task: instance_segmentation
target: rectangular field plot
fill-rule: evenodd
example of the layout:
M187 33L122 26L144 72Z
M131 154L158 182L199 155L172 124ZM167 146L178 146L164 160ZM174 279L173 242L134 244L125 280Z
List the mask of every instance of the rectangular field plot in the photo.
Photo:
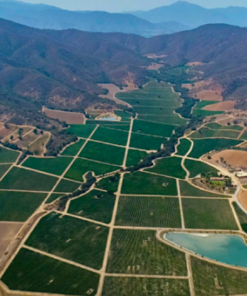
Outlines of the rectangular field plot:
M229 125L225 126L214 122L212 123L205 124L207 125L204 127L207 127L211 129L218 130L229 130L242 131L243 129L244 128L238 125Z
M21 152L14 151L0 146L0 163L11 163L15 162L18 157L20 153Z
M97 188L113 192L116 192L118 188L120 176L119 174L115 174L114 176L111 176L100 180L96 185Z
M86 138L88 138L91 134L95 128L97 126L95 125L71 125L71 127L67 130L71 133L74 134L79 137Z
M41 204L45 198L46 198L47 194L32 193L24 192L5 192L1 191L0 194L0 221L10 221L23 222L27 220Z
M137 172L138 173L129 174L125 174L122 189L122 194L129 194L164 195L173 196L177 195L177 193L176 180L174 179L169 178L160 176L152 175L147 173Z
M217 229L238 230L237 224L234 217L233 213L228 200L218 200L196 199L183 199L182 201L185 220L185 225L187 228L204 229Z
M129 149L128 152L127 161L126 165L127 167L131 166L136 165L143 159L147 157L149 155L146 152L142 151Z
M41 158L29 157L23 164L22 166L30 168L48 173L56 175L62 175L65 170L69 165L73 159L74 158L66 157L46 158Z
M110 145L94 142L89 141L84 148L80 154L80 157L82 157L107 163L111 164L120 165L120 167L123 163L123 161L125 153L125 148L118 147Z
M120 167L105 164L87 160L83 159L76 159L76 160L71 167L68 172L67 172L65 177L74 180L81 181L82 183L83 179L82 177L85 173L90 172L94 172L96 176L105 174L111 172L117 171Z
M110 143L123 146L126 146L128 137L128 132L121 131L110 129L109 129L102 127L98 127L98 128L92 137L93 140L95 140L103 142Z
M162 144L166 142L168 140L165 138L157 137L144 135L142 134L132 133L131 137L130 146L130 147L135 148L146 150L158 150L160 149Z
M222 111L210 111L199 109L193 109L193 115L200 116L211 116L220 114L224 114L226 112Z
M215 168L200 161L195 161L188 159L186 159L185 162L185 166L188 170L190 172L190 176L188 177L192 178L196 177L198 175L204 174L211 173L217 176L218 171Z
M13 167L10 171L3 179L0 183L0 189L9 189L22 190L43 191L50 191L53 187L57 181L57 177L49 176L44 174L31 171L24 169Z
M201 190L198 188L185 181L180 181L180 184L181 196L202 197L217 197L222 198L227 196L217 194L215 193L202 190Z
M177 157L169 157L167 158L159 159L155 161L155 166L150 169L146 170L148 171L163 175L170 176L175 178L179 178L183 179L186 177L186 173L182 167L181 165L182 159Z
M1 166L0 164L0 178L2 178L4 174L8 171L11 166L11 164L5 164L7 165L2 164Z
M185 254L156 240L156 231L134 230L115 229L113 234L107 268L107 272L109 273L153 275L187 276L187 269L185 257Z
M134 109L138 114L143 115L141 114L148 115L174 115L173 111L177 108L175 107L170 107L164 106L166 107L160 106L160 107L142 106L135 106Z
M180 143L177 148L177 152L176 154L181 156L185 156L189 151L190 148L192 144L188 139L184 138L182 139L180 139Z
M237 139L240 134L240 131L224 130L214 130L206 128L202 128L190 135L190 138L194 139L211 138L228 138Z
M76 182L71 181L63 179L59 182L59 183L55 189L55 192L70 193L71 193L78 189L81 184L80 184Z
M246 295L247 287L247 272L240 271L209 263L205 261L192 257L191 259L193 275L195 289L196 295L206 296L211 295Z
M99 275L86 270L60 261L55 259L44 256L26 249L21 249L18 254L9 267L2 278L2 281L7 285L9 289L14 290L32 292L48 293L74 295L88 295L89 291L93 291L89 295L96 295L99 279Z
M113 124L113 121L112 124L104 124L103 127L109 129L124 131L129 132L130 128L130 124L128 123L121 123L123 124L118 123Z
M115 203L115 196L101 191L93 190L85 195L71 201L68 211L71 214L83 217L109 224L111 222L112 214Z
M243 131L245 132L241 135L240 139L245 140L247 140L247 131Z
M237 203L234 202L233 205L239 220L242 228L244 232L245 231L247 234L247 216L237 204Z
M133 124L132 132L140 133L148 135L154 135L162 137L170 137L172 134L175 127L174 125L161 124L153 122L151 122L140 120L135 120Z
M106 277L104 284L103 292L102 296L163 296L190 296L189 284L187 280L162 279L150 278L139 278L117 277Z
M138 107L167 107L167 102L166 100L158 99L151 99L153 100L145 99L141 99L135 98L137 99L125 99L124 101L128 103L133 106L136 111L137 106ZM173 111L174 110L180 106L180 102L175 102L169 101L169 108L173 107Z
M40 221L26 243L27 245L58 256L96 269L100 269L102 265L108 233L108 228L103 226L67 216L62 216L59 214L51 213L40 220Z
M241 140L227 139L218 138L216 139L207 139L205 142L205 139L197 140L193 140L194 144L193 150L192 151L189 155L189 157L195 158L199 158L205 154L209 152L214 150L227 149L231 147L235 146L241 143L242 142Z
M116 221L116 225L129 226L157 227L181 228L181 218L180 213L179 202L177 198L169 198L149 196L148 197L138 196L121 196L119 202L117 216Z
M175 115L158 115L160 116L154 115L143 115L142 114L138 115L138 117L139 120L143 120L149 122L171 125L185 125L188 120L182 118L174 114Z
M85 141L85 140L80 139L78 142L67 147L62 153L62 155L70 156L74 156L77 155L77 154L80 150L83 145L84 145Z

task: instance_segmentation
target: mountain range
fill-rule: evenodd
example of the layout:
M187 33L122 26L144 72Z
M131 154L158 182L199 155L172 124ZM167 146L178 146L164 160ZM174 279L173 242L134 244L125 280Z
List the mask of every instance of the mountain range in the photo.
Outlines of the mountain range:
M175 21L182 23L182 24L191 28L195 28L206 24L221 23L245 27L247 26L247 8L241 7L234 7L211 9L207 9L200 6L183 1L179 1L169 6L165 6L153 9L149 11L143 11L133 12L132 14L138 17L154 23L166 22Z
M0 18L10 20L25 25L36 28L61 30L68 29L76 29L91 32L117 32L141 35L147 37L164 34L172 33L188 29L188 27L178 22L171 21L159 23L153 23L130 14L112 13L101 11L69 11L46 5L35 5L14 1L0 1Z
M8 21L0 19L0 85L1 105L9 106L10 103L17 108L21 106L46 106L63 109L80 110L96 103L102 103L102 99L98 95L102 93L102 89L96 83L113 83L120 86L126 84L126 79L130 76L137 85L143 85L146 81L147 72L145 68L154 61L149 59L145 56L151 53L160 56L164 56L163 62L173 67L196 61L204 64L197 68L204 73L204 78L212 78L216 83L221 85L224 91L224 97L244 101L247 88L247 59L246 55L247 41L247 29L222 24L214 25L208 25L192 30L169 35L158 36L151 38L145 38L140 36L120 33L92 33L75 30L41 30L28 27Z
M115 32L140 35L145 37L149 37L166 34L170 34L198 27L206 24L223 23L243 27L247 27L247 8L239 7L234 7L211 9L207 9L197 5L182 1L177 2L169 6L164 6L148 11L142 11L126 13L110 13L102 11L70 11L47 5L39 4L38 5L23 3L23 2L7 0L0 0L0 18L13 21L28 26L41 29L52 29L56 30L75 29L90 32L99 32L108 33Z

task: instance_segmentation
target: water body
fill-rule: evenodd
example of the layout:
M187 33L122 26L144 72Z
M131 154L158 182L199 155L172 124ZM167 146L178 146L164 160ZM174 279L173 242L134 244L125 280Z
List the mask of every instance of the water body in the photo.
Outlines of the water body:
M118 121L118 119L117 118L112 116L113 117L109 116L110 117L106 116L104 117L98 118L98 120L103 121Z
M235 265L247 268L247 246L243 238L239 236L235 235L219 234L199 234L177 233L168 233L164 235L164 238L186 249L203 256L213 260L217 260L223 263L235 266Z

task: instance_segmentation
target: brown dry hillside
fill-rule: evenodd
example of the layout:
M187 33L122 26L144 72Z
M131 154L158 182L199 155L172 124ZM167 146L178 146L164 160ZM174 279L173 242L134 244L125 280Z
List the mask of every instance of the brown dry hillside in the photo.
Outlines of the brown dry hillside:
M238 103L241 105L246 100L247 84L247 57L246 53L247 43L247 29L223 24L214 24L212 25L206 25L199 28L170 35L157 36L150 39L146 39L132 35L108 34L105 38L116 41L120 44L127 47L132 50L145 55L152 53L158 56L163 56L163 61L173 66L194 62L203 64L195 67L204 73L204 79L211 78L224 89L223 98L242 100Z
M195 67L204 73L204 79L212 78L224 91L222 95L224 99L238 100L236 107L245 107L245 96L247 89L247 58L246 54L247 42L247 29L224 25L209 25L193 30L170 35L159 36L147 39L140 36L117 33L91 33L74 30L57 31L53 30L38 30L0 19L0 96L1 100L0 109L1 113L8 113L10 117L18 114L18 124L22 124L21 120L36 117L41 115L42 106L55 109L80 112L84 109L96 103L115 104L114 102L99 96L106 93L96 84L105 83L112 83L122 87L130 73L135 84L140 85L147 81L147 67L153 63L154 59L149 59L146 55L158 56L167 64L175 66L192 62L204 63ZM26 113L21 119L21 112Z

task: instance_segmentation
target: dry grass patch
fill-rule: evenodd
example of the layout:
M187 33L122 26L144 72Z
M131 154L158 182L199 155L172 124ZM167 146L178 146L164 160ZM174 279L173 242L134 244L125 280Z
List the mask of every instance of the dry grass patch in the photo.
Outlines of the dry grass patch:
M8 128L7 128L3 126L0 130L0 139L3 139L15 132L15 129L16 131L18 127L14 125L9 125Z
M20 229L22 225L21 223L16 223L0 222L0 259L4 254L9 244L14 238Z
M247 191L245 190L241 190L238 196L238 199L240 203L244 208L246 211L247 209Z
M227 164L230 165L234 167L238 167L247 168L247 153L246 151L234 150L225 150L215 154L212 156L212 160L215 162L221 162L222 158L226 161Z
M235 103L234 101L226 101L218 103L210 105L209 105L203 108L203 110L212 111L229 111L233 109L234 109Z
M64 121L65 122L68 124L84 124L85 118L83 113L69 112L65 111L55 110L48 109L44 107L42 111L42 112L46 114L46 116L53 119L57 119L62 122Z
M98 84L101 88L106 89L108 90L108 94L104 95L100 95L100 97L109 99L115 101L115 102L123 105L127 105L130 106L129 104L115 97L116 93L121 92L129 92L138 89L138 87L132 82L126 82L127 86L121 89L117 86L113 84Z
M199 92L194 95L195 98L200 100L211 101L222 101L223 99L223 98L220 92L219 91L209 90L203 90Z
M45 153L46 149L46 146L49 140L50 134L45 132L43 136L37 138L37 140L35 141L28 147L30 151L36 155L40 155Z

